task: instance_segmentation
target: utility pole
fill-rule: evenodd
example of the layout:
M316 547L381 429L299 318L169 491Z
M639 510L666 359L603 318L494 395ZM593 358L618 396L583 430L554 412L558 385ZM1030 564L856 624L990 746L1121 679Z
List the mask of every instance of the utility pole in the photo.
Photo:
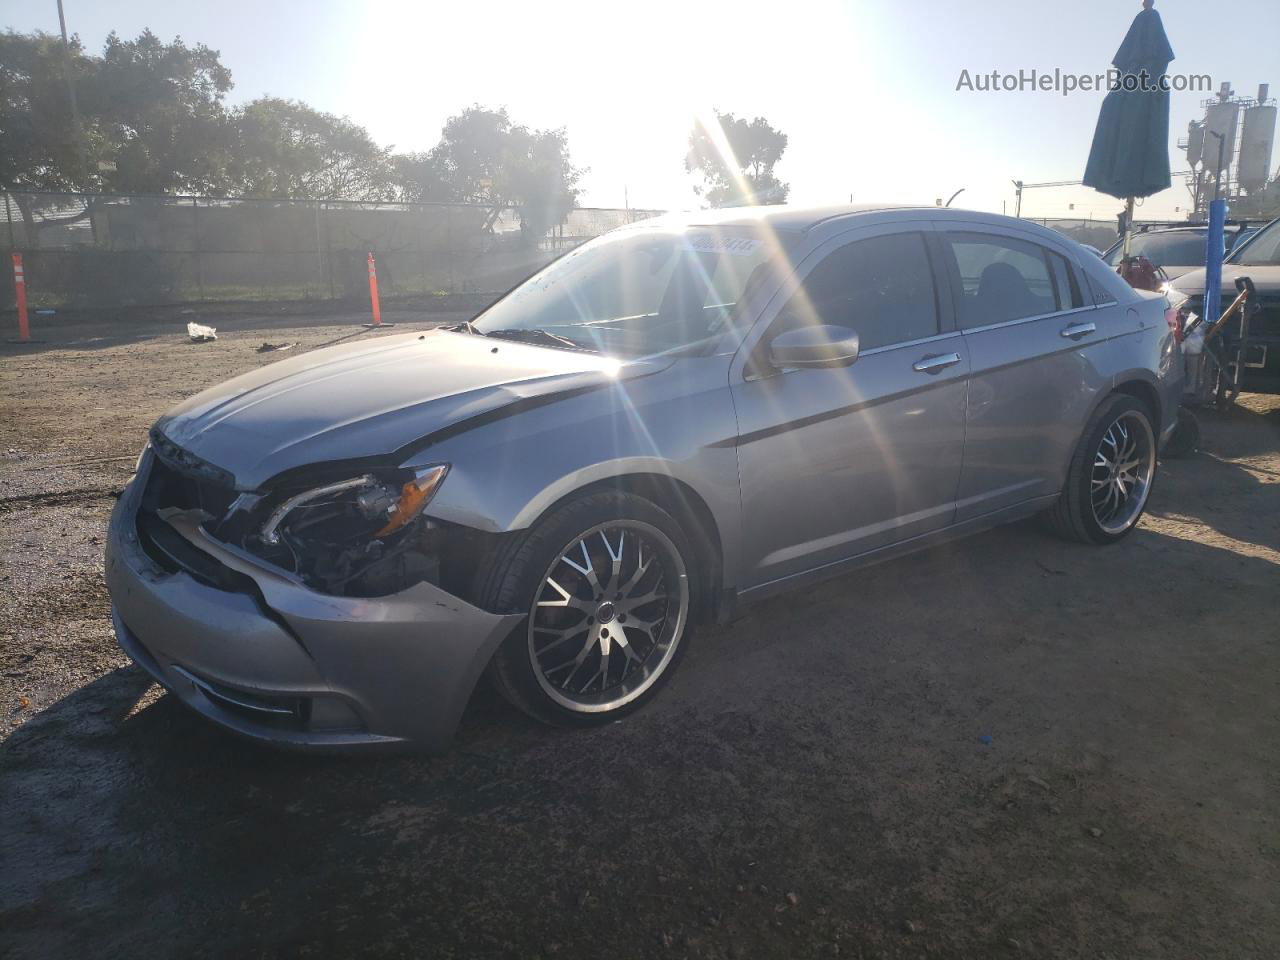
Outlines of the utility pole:
M1012 182L1016 189L1015 217L1020 217L1022 194L1024 183L1020 180L1013 180Z
M88 173L83 132L72 73L72 58L65 18L63 0L57 0L57 8L63 45L64 63L64 76L67 89L76 148L79 155L83 174L87 180Z

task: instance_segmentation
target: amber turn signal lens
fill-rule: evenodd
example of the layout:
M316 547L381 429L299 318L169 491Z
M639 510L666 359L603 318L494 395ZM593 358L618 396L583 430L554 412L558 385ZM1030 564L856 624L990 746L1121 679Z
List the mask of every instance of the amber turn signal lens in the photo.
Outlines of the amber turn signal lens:
M448 465L438 465L427 468L403 485L400 497L386 524L376 532L375 537L381 538L399 529L412 520L419 514L439 486L448 470Z

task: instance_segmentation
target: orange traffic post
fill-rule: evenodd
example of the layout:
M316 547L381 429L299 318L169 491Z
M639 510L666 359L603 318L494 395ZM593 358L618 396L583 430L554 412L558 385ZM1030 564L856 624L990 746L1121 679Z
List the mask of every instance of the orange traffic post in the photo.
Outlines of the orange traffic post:
M19 334L18 342L30 342L30 336L26 292L24 266L21 253L13 252L12 259Z
M364 324L365 328L374 328L395 326L391 323L382 323L380 315L380 307L375 260L371 251L368 255L368 275L372 314L372 323Z

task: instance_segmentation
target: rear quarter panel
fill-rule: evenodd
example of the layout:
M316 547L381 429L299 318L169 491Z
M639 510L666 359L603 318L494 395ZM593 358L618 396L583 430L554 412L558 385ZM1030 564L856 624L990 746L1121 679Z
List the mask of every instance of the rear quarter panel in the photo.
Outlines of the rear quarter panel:
M1146 383L1157 398L1158 409L1153 412L1158 422L1153 425L1162 440L1166 439L1176 425L1178 408L1183 390L1184 371L1180 348L1166 319L1167 301L1163 294L1140 292L1137 300L1125 305L1125 333L1116 339L1113 353L1114 367L1112 379L1113 388L1134 383Z

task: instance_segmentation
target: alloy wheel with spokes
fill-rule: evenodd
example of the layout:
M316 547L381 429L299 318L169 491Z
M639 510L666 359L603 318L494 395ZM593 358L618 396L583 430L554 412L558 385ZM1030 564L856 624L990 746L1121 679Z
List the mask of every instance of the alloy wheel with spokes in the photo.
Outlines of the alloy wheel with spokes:
M1090 482L1090 499L1095 521L1105 533L1114 535L1125 531L1136 522L1146 503L1155 466L1155 442L1147 417L1134 410L1129 410L1114 419L1103 433L1095 454Z
M642 521L622 519L592 526L560 549L536 588L528 622L528 656L539 686L554 702L571 711L587 713L611 712L638 698L654 684L671 663L684 630L689 610L688 574L679 551L662 531Z
M1129 394L1116 392L1103 398L1086 423L1071 458L1061 493L1046 515L1050 525L1060 536L1074 541L1102 545L1119 542L1136 527L1149 499L1157 470L1156 418L1151 404Z

